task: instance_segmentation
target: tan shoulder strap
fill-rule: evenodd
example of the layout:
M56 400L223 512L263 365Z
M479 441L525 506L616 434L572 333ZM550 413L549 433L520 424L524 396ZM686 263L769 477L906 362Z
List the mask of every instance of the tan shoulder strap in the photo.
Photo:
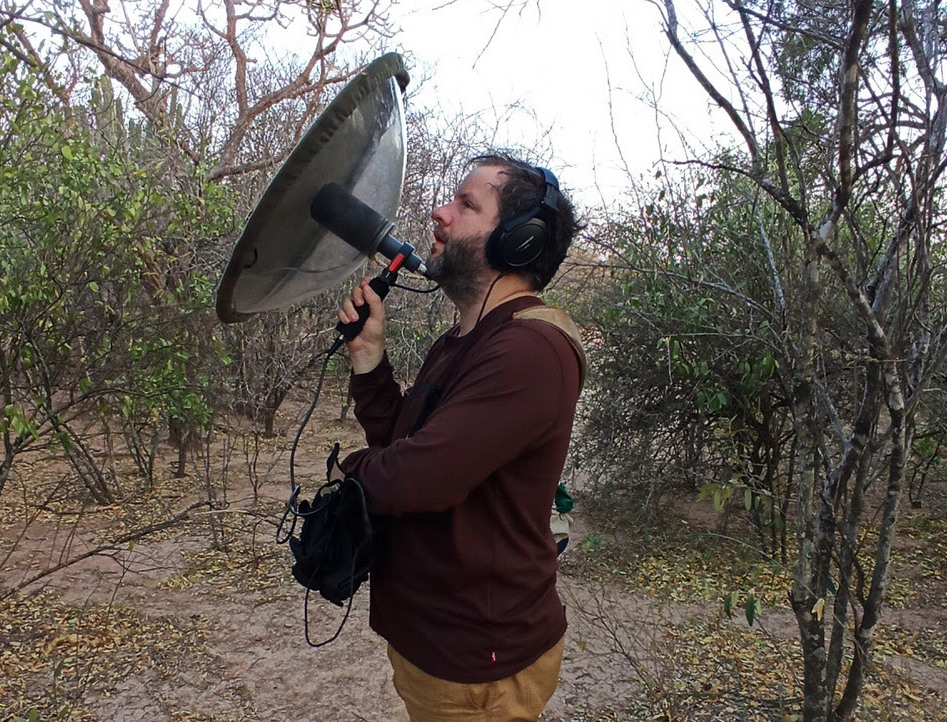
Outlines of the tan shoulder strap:
M530 307L516 313L512 316L517 319L530 319L543 321L556 327L563 333L570 343L579 361L580 373L579 385L581 390L587 375L587 361L578 328L570 316L559 308L543 305Z

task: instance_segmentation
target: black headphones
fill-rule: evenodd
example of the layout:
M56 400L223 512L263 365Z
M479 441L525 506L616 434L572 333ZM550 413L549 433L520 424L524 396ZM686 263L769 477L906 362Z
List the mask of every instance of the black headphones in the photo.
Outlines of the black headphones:
M539 258L547 246L555 237L558 213L559 186L556 177L545 168L537 167L537 171L543 174L545 185L544 196L538 205L525 213L514 216L500 223L487 240L485 248L487 260L490 266L500 271L519 271L527 267Z

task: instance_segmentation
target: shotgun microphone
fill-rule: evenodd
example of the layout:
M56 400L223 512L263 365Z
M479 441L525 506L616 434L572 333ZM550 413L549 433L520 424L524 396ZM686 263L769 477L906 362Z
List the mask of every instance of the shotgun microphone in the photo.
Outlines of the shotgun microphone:
M391 235L393 224L337 183L328 183L323 186L312 200L310 207L310 216L352 247L370 258L379 253L392 261L401 256L403 260L399 267L426 275L426 266L411 244L400 242Z

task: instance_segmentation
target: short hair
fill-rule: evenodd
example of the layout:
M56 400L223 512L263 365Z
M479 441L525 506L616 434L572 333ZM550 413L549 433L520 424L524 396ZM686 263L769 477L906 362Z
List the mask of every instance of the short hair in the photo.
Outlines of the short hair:
M499 222L523 214L540 205L546 191L545 175L538 168L502 151L477 156L468 161L468 167L500 167L507 180L499 189ZM555 230L539 257L529 265L516 271L529 279L533 290L540 291L546 287L555 275L565 257L572 242L582 226L577 220L573 204L560 189L558 197Z

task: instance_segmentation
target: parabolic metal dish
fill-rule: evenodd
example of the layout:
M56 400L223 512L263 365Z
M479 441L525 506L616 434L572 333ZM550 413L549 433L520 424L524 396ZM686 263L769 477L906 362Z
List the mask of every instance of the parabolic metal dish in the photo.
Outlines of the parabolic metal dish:
M365 256L312 219L309 210L312 199L325 183L336 182L383 216L393 220L398 208L405 175L406 133L402 94L409 81L401 56L391 52L373 61L351 80L313 124L273 178L247 221L217 289L216 311L219 319L227 324L244 320L258 312L289 307L341 282L361 264Z

